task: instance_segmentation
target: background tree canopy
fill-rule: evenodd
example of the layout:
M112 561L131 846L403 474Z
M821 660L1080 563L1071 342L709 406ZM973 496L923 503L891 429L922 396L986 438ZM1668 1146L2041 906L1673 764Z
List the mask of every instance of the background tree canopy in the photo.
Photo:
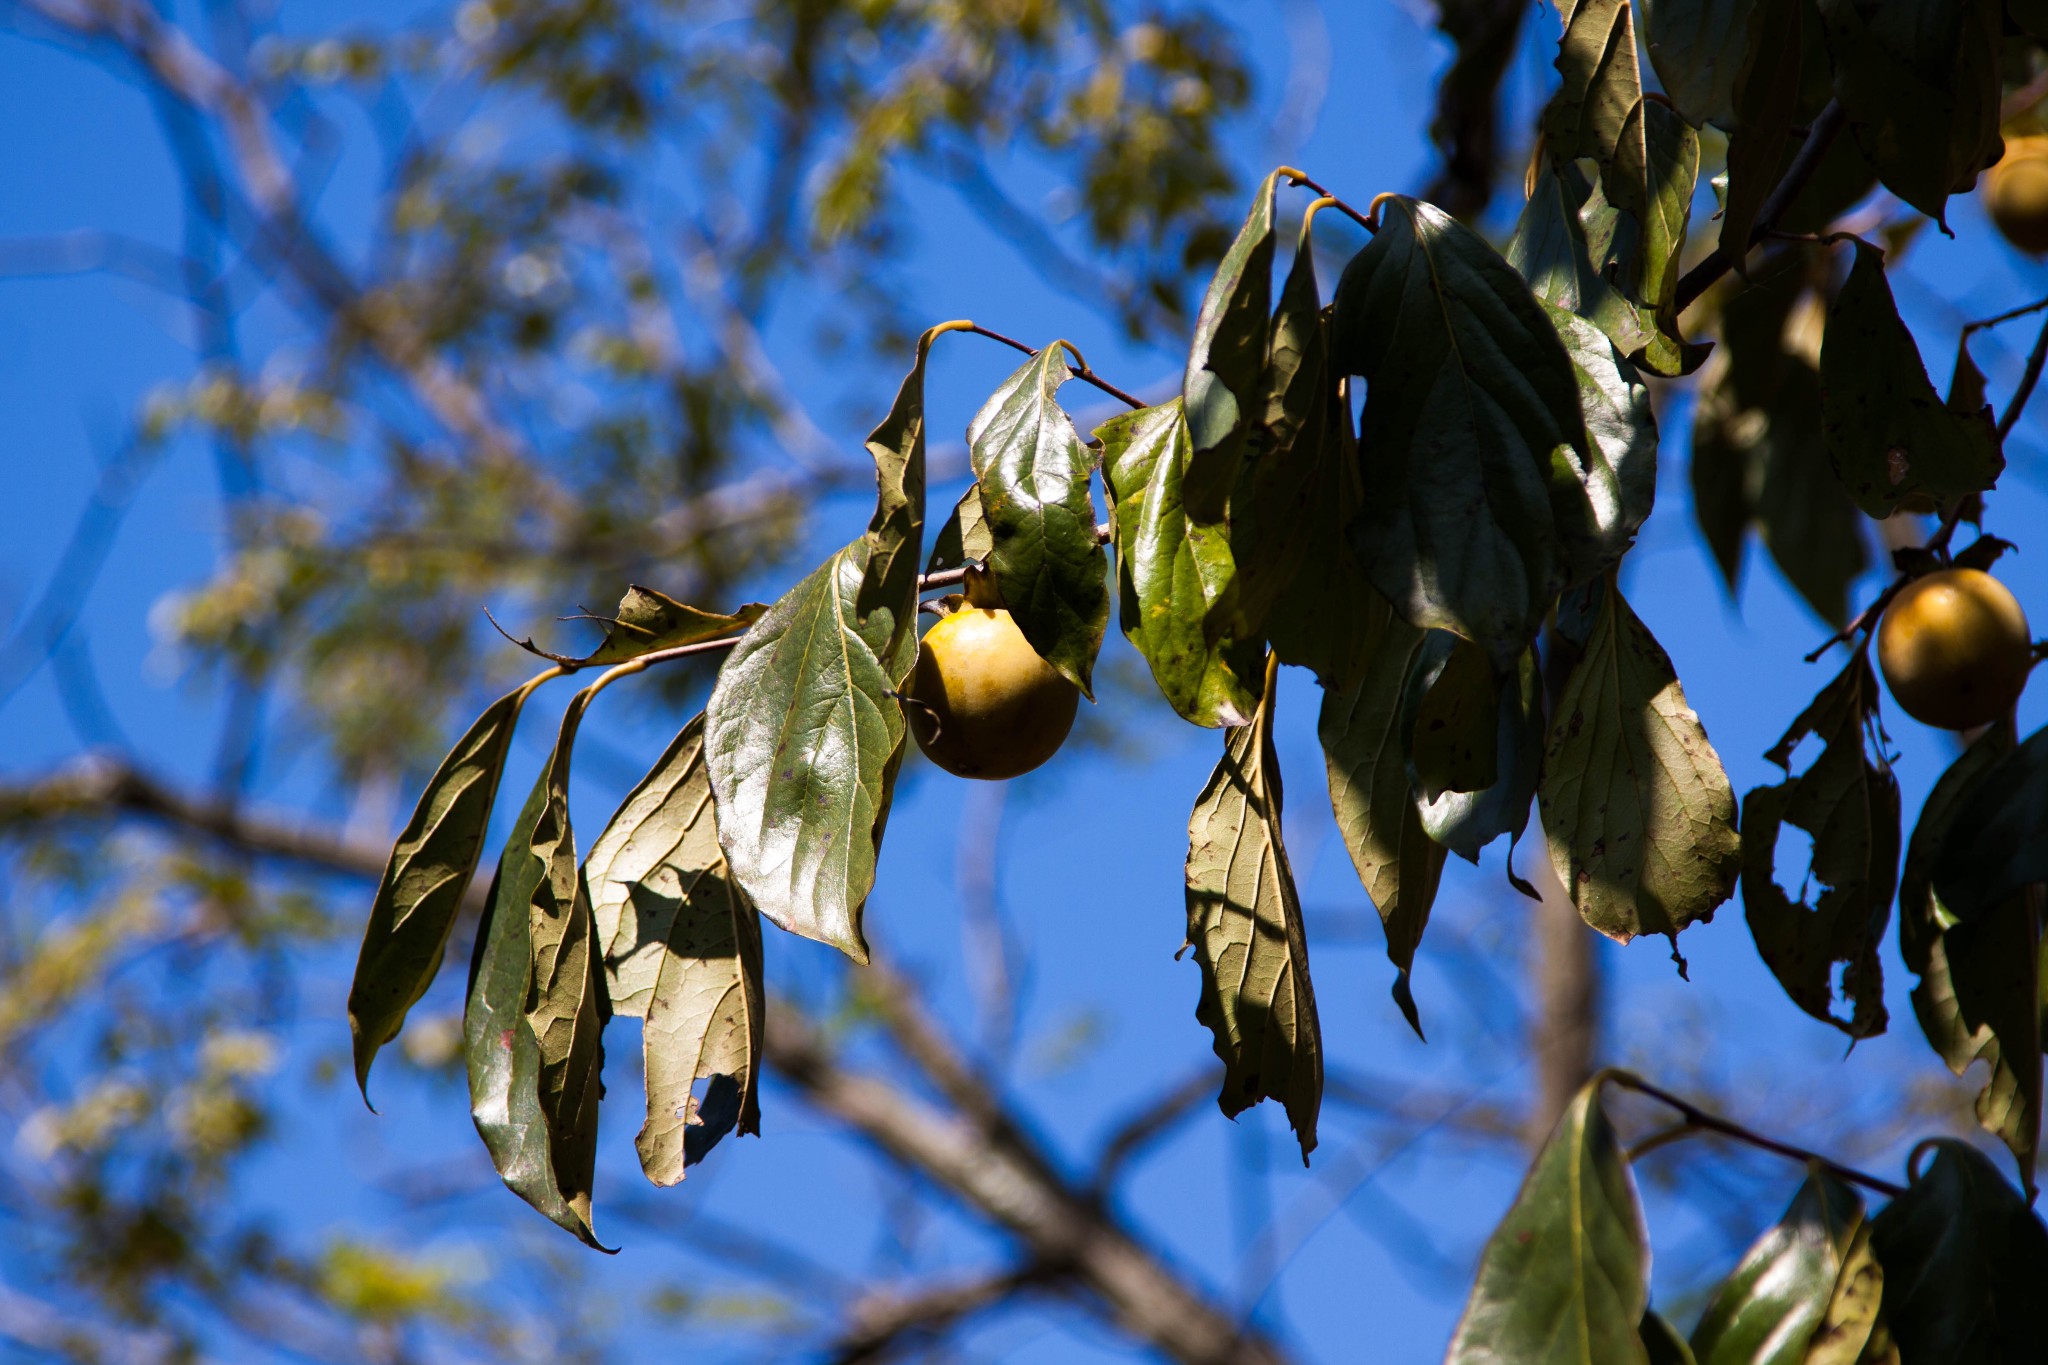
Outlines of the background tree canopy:
M1856 627L1916 573L1975 563L2048 619L2040 408L2042 274L1963 191L2042 124L2048 21L2020 0L1392 6L470 0L452 8L23 0L0 6L0 393L17 517L0 569L0 1102L8 1117L0 1350L26 1359L634 1360L682 1346L711 1358L1284 1361L1371 1358L1642 1360L2035 1361L2048 1349L2048 1236L2030 1211L2042 1104L2043 688L1968 745L1904 718L1879 689ZM960 784L907 749L898 710L920 590L946 588L983 557L1035 649L1094 696L1061 756L1014 784ZM763 727L779 707L853 755L799 770Z

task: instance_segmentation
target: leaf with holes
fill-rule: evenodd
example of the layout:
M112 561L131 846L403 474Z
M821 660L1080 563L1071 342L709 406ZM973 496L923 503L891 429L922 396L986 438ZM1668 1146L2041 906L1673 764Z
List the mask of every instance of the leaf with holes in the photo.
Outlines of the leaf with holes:
M758 1092L764 1013L762 953L758 913L731 877L717 834L715 808L703 751L702 715L687 724L594 842L585 867L612 1006L617 1013L643 1018L647 1112L636 1143L643 1169L655 1185L673 1185L728 1132L759 1134Z
M1186 867L1187 940L1203 973L1197 1017L1212 1033L1214 1049L1226 1068L1219 1106L1232 1117L1268 1097L1282 1102L1306 1163L1314 1147L1323 1081L1322 1047L1299 902L1282 840L1280 771L1272 740L1277 664L1269 664L1254 723L1226 731L1225 753L1196 802L1190 821Z

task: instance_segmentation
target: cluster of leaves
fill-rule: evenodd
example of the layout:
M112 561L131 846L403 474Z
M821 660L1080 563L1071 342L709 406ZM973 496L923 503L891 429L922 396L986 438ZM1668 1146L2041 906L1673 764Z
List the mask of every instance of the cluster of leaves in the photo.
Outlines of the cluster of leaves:
M1533 1164L1512 1208L1489 1239L1446 1365L1513 1360L1570 1360L1665 1365L1725 1365L1763 1361L1807 1365L1896 1365L1920 1361L2017 1361L2037 1359L2048 1346L2048 1229L1984 1156L1953 1138L1932 1140L1914 1151L1906 1189L1815 1160L1782 1217L1762 1234L1711 1296L1688 1338L1649 1303L1650 1244L1632 1167L1645 1150L1625 1151L1601 1100L1608 1083L1637 1084L1619 1073L1597 1077L1573 1100ZM1855 1183L1893 1196L1870 1214Z

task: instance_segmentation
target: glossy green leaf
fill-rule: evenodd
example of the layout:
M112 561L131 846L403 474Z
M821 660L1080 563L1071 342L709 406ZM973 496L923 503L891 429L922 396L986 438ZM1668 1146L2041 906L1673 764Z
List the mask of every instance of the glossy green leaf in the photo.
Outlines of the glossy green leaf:
M1247 448L1255 439L1264 404L1270 339L1271 277L1274 253L1276 170L1261 183L1246 219L1208 286L1196 322L1183 385L1183 397L1193 446L1184 495L1190 519L1210 525L1221 522Z
M1945 908L1965 924L1988 917L1995 908L2028 884L2048 882L2048 726L2002 757L1973 785L1951 836L1944 840L1933 871L1934 888Z
M1475 233L1431 206L1401 197L1383 200L1379 233L1346 267L1336 300L1332 349L1342 372L1364 376L1368 385L1364 414L1365 502L1352 539L1372 580L1411 624L1451 630L1481 645L1504 672L1532 639L1565 577L1552 499L1584 494L1576 483L1559 479L1556 452L1564 446L1583 468L1590 456L1575 371L1549 316L1519 276Z
M1097 429L1116 526L1122 631L1146 660L1163 694L1181 717L1204 727L1248 725L1257 704L1265 653L1262 641L1234 639L1236 568L1229 537L1221 525L1197 525L1186 516L1181 496L1192 449L1181 399L1115 417Z
M1415 799L1424 830L1434 842L1476 864L1480 851L1499 836L1519 837L1525 828L1544 760L1547 732L1544 712L1541 668L1534 648L1526 651L1514 672L1500 682L1495 720L1498 778L1492 784L1475 791L1446 791L1431 800L1418 790Z
M1599 1100L1598 1077L1573 1099L1530 1169L1512 1208L1487 1241L1476 1280L1446 1359L1446 1365L1645 1365L1649 1358L1638 1327L1647 1305L1649 1248L1639 1200L1629 1166Z
M1852 271L1830 310L1820 363L1823 392L1822 418L1828 452L1838 477L1865 513L1882 519L1908 498L1921 494L1942 502L1992 487L2004 465L1996 433L1985 411L1959 412L1947 406L1933 389L1912 335L1898 315L1880 250L1857 243Z
M1456 642L1421 696L1415 713L1409 752L1419 797L1428 802L1447 792L1472 793L1491 787L1499 776L1498 747L1501 686L1484 651L1462 638Z
M1022 633L1037 652L1092 699L1090 676L1108 621L1107 558L1096 538L1090 476L1095 462L1057 401L1057 390L1073 375L1057 342L1036 354L1002 384L968 426L968 440L992 543L990 562L1003 601Z
M1887 1021L1878 953L1896 882L1900 839L1899 791L1889 766L1866 750L1877 685L1865 651L1858 650L1844 670L1817 695L1767 757L1789 773L1793 749L1809 735L1824 746L1807 769L1782 785L1754 789L1744 798L1742 887L1747 921L1760 954L1795 1004L1858 1039L1883 1032ZM1780 829L1786 822L1812 836L1812 854L1800 901L1793 901L1781 886L1775 865ZM1849 1019L1833 1014L1835 963L1842 963L1840 997L1852 1006ZM1807 904L1805 888L1818 888L1817 898Z
M1589 926L1623 943L1645 932L1674 936L1688 925L1706 919L1732 894L1740 863L1733 794L1726 774L1662 649L1610 581L1604 588L1586 647L1557 701L1538 796L1553 866Z
M367 1100L367 1077L379 1049L398 1035L409 1010L425 993L441 967L457 915L477 865L513 731L525 699L539 682L535 680L494 701L457 743L430 780L392 853L370 912L348 1002L356 1078Z
M1954 1138L1930 1142L1934 1154L1914 1178L1909 1189L1873 1218L1873 1246L1884 1273L1884 1318L1904 1365L1935 1361L1947 1365L2031 1365L2048 1357L2048 1228L1983 1155Z
M1418 665L1426 633L1401 620L1376 592L1372 592L1372 633L1364 667L1347 685L1326 688L1318 723L1336 824L1366 891L1383 921L1389 959L1398 970L1393 995L1412 1028L1422 1033L1410 983L1413 961L1436 894L1447 850L1426 835L1407 772L1407 736L1402 727L1410 676Z
M1755 0L1655 0L1645 6L1646 49L1665 92L1681 112L1696 125L1706 122L1728 125L1733 119L1735 82L1742 67L1747 43L1747 18Z
M759 603L750 603L731 614L708 612L683 604L657 591L636 585L627 590L614 617L605 619L606 639L596 651L577 662L583 665L608 665L623 662L646 654L742 631L767 609Z
M1757 215L1780 179L1788 150L1794 145L1792 131L1800 111L1802 59L1802 0L1756 0L1748 12L1744 53L1732 91L1734 121L1727 148L1727 183L1719 241L1720 251L1742 272Z
M1863 1202L1853 1189L1821 1171L1810 1173L1781 1219L1751 1246L1729 1278L1717 1288L1690 1340L1699 1365L1805 1365L1811 1340L1823 1329L1864 1219Z
M731 877L718 835L700 715L687 724L594 842L585 869L613 1010L641 1019L648 1114L636 1142L643 1170L656 1185L673 1185L727 1133L759 1134L758 1096L764 1016L762 951L758 913Z
M2002 3L1995 0L1817 0L1836 96L1849 118L1849 132L1888 190L1943 225L1947 196L1969 188L1977 172L1996 162L2002 150L2000 135Z
M477 938L464 1017L464 1045L473 1121L504 1184L543 1215L599 1250L591 1225L591 1171L559 1166L541 1097L542 1052L528 1019L528 1003L535 972L529 906L550 869L532 850L532 839L549 799L550 773L543 769L508 838Z
M1565 446L1556 455L1566 461L1584 496L1561 499L1555 505L1568 582L1587 582L1621 559L1651 511L1656 491L1658 434L1647 386L1599 327L1549 303L1544 304L1570 356L1580 396L1580 407L1590 441L1587 458L1581 461Z
M924 490L923 375L936 328L926 332L890 414L867 441L877 466L878 500L869 529L785 593L752 627L727 657L705 710L704 759L716 801L718 834L735 883L778 927L836 946L860 963L868 959L861 924L908 730L896 695L916 663L917 570Z
M1225 753L1197 800L1189 824L1190 847L1185 866L1188 940L1203 974L1197 1017L1211 1032L1216 1053L1226 1066L1219 1106L1231 1118L1266 1097L1281 1101L1305 1159L1314 1148L1323 1081L1322 1047L1299 902L1282 840L1280 771L1272 740L1276 668L1269 667L1254 723L1226 731Z
M926 567L928 573L958 568L970 561L985 562L993 548L993 537L988 527L978 484L970 484L934 538L933 549Z

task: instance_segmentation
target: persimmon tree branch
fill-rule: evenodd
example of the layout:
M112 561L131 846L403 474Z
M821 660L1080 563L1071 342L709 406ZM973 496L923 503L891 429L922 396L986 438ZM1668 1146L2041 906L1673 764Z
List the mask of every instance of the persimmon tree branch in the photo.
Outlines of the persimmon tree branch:
M1678 1112L1685 1122L1670 1132L1681 1136L1694 1132L1712 1132L1793 1160L1816 1165L1840 1179L1895 1198L1906 1192L1903 1187L1835 1161L1821 1154L1762 1135L1736 1122L1708 1112L1686 1100L1625 1071L1613 1070L1603 1073L1607 1082L1644 1095ZM1631 1153L1631 1160L1669 1139L1661 1134Z
M1831 100L1811 125L1806 138L1792 162L1759 211L1742 254L1771 237L1780 221L1812 176L1834 140L1846 125L1846 115L1839 102ZM1719 245L1680 279L1676 293L1676 306L1682 313L1738 263Z

